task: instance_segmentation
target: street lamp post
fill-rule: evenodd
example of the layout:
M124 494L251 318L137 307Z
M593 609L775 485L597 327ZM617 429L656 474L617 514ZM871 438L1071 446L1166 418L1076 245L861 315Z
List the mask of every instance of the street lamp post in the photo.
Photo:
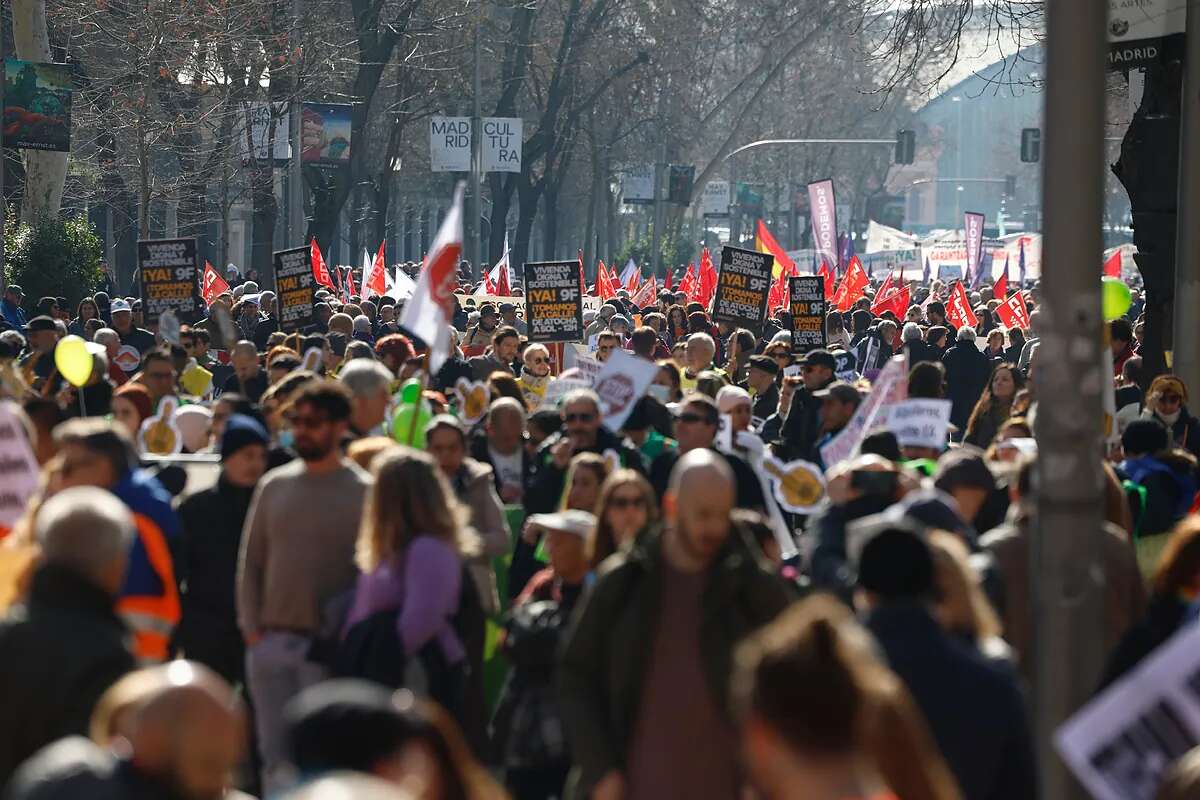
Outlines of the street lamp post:
M956 139L956 161L955 182L961 181L963 174L962 158L963 146L963 129L962 98L954 95L951 100L957 110ZM963 185L956 186L955 197L955 215L952 223L955 227L961 222L962 212L961 213Z

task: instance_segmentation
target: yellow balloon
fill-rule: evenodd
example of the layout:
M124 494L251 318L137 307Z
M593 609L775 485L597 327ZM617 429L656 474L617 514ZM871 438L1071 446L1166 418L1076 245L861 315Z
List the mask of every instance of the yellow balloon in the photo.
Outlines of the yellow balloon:
M59 372L72 386L79 387L85 385L92 375L94 361L92 355L87 349L85 341L78 336L68 335L57 343L54 354L55 364Z

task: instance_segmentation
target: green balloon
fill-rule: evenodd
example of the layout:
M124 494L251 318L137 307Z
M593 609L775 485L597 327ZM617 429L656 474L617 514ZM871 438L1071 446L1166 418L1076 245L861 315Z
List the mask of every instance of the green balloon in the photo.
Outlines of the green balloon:
M1102 281L1102 310L1105 321L1111 321L1124 316L1132 304L1132 296L1129 288L1122 280L1111 277L1105 277Z
M411 405L416 404L420 397L421 389L420 381L415 378L411 378L403 384L400 394L402 403Z
M425 427L432 418L431 411L427 403L423 402L418 406L406 403L397 408L392 423L392 438L402 444L411 446L418 449L425 449Z

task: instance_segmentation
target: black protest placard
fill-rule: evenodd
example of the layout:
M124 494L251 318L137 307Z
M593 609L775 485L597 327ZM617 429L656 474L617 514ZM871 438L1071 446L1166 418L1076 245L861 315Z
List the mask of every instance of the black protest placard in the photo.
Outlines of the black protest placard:
M314 303L315 285L310 259L310 249L305 247L273 252L273 262L278 305L278 318L281 331L292 332L312 324Z
M726 246L722 250L721 262L716 291L713 318L718 323L727 323L736 328L745 328L757 334L761 332L772 275L774 257L770 254Z
M827 303L824 294L824 277L820 275L814 276L795 276L789 278L789 308L792 321L792 348L794 354L802 354L814 349L825 348L827 344L825 322Z
M195 238L139 240L137 244L139 280L145 323L154 326L162 312L172 310L181 323L193 323L199 318L201 305L198 276L197 255L197 242Z
M526 303L526 318L529 342L581 341L583 337L582 306L579 278L579 262L575 260L565 261L534 262L524 263L524 283Z

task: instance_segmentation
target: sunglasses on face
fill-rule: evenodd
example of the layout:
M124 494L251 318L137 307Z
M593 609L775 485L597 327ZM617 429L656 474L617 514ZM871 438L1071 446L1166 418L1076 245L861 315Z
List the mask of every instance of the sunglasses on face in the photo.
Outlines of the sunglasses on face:
M807 373L814 371L817 368L813 365L802 365L802 372Z
M323 416L309 415L291 415L288 419L293 429L308 428L318 428L328 423L329 419Z
M677 422L688 423L702 423L706 422L706 418L702 415L693 413L681 413L676 418Z
M591 413L573 413L571 414L565 414L563 417L564 422L568 423L581 422L585 423L590 422L595 418L595 415Z
M1171 393L1162 395L1161 398L1162 402L1173 404L1177 404L1182 402L1182 395Z
M549 359L542 357L535 357L531 359L532 363L539 364L549 363Z
M609 501L610 507L615 509L638 508L644 508L646 504L644 498L639 496L635 497L622 497L614 496Z

